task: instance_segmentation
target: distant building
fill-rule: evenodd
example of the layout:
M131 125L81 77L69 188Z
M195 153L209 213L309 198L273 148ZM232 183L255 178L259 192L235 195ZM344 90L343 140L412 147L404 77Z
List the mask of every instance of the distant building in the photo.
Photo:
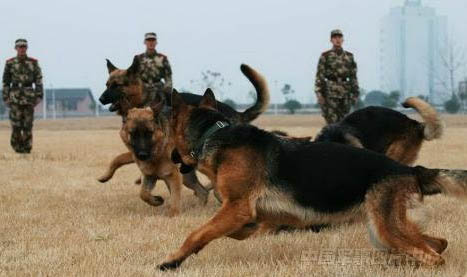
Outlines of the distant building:
M50 118L54 116L54 102L55 104L55 117L68 117L91 116L96 115L96 101L93 96L92 91L88 88L60 88L58 89L45 89L45 94L47 107L46 108L47 118ZM43 117L44 105L42 100L35 108L35 117ZM0 106L4 104L0 102ZM2 112L1 107L0 108L0 113Z
M404 6L392 8L389 14L383 18L381 26L380 57L381 74L380 79L381 89L388 92L396 90L401 92L401 99L408 97L421 95L429 97L429 100L438 103L442 102L445 89L440 83L441 80L447 80L448 72L444 69L441 57L446 54L445 41L447 37L447 18L436 14L435 9L421 5L421 0L406 0Z
M55 106L56 116L59 117L87 116L95 114L95 108L96 102L92 94L92 91L88 88L60 88L58 89L46 89L45 91L47 107L47 117L51 117L53 112L54 98L55 100ZM35 111L36 116L42 116L43 110L43 101L36 106Z

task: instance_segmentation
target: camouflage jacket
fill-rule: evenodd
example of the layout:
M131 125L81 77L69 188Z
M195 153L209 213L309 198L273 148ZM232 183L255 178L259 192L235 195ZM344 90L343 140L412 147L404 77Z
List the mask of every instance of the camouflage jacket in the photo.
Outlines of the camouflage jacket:
M7 60L3 75L3 101L19 105L35 105L43 96L43 89L41 68L40 67L37 60L26 56L27 57L15 57Z
M357 66L353 54L342 49L336 49L335 48L323 53L320 58L317 71L315 85L315 93L324 97L335 97L340 98L349 97L356 101L359 95L359 89L357 77Z
M138 58L140 66L139 73L144 85L145 89L149 91L151 90L163 88L172 88L172 71L168 60L166 56L157 52L151 53L146 52L136 56ZM162 83L162 79L165 81Z

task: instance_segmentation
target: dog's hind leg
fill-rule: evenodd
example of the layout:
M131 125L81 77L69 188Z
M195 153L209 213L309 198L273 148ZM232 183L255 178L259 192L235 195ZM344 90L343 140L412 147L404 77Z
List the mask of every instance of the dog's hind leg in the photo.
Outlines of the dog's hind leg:
M421 204L422 200L422 196L418 187L417 180L413 177L394 177L390 180L386 180L379 184L376 184L374 189L368 193L365 204L368 217L370 237L377 248L387 248L401 252L409 255L426 265L440 265L444 263L444 260L439 253L443 251L448 243L441 239L433 238L423 234L419 226L410 219L407 211Z
M111 179L117 169L127 164L134 163L134 160L131 152L127 152L119 155L114 158L111 162L105 174L98 178L98 182L104 183Z
M143 201L152 206L159 206L163 204L164 203L164 199L162 197L158 196L152 196L151 192L155 186L158 177L154 176L144 175L140 192L140 197Z
M221 208L214 217L201 227L190 234L178 251L168 257L159 267L159 269L164 270L177 268L184 260L192 254L199 252L205 246L210 242L215 239L232 234L234 234L243 228L247 224L251 222L254 216L253 210L251 206L252 204L248 197L243 197L234 201L224 201Z
M175 168L175 169L171 175L165 178L164 179L165 182L170 193L170 199L169 216L173 217L174 216L178 215L180 212L181 193L182 181L182 177L177 168Z
M195 170L193 170L187 174L183 174L183 184L188 188L194 191L194 195L198 198L201 204L206 205L208 200L209 192L209 190L204 187L199 181L196 174Z

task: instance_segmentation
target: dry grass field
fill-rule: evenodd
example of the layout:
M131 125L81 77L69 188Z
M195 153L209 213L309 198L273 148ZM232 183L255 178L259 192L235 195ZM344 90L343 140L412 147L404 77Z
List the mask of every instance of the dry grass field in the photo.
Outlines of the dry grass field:
M14 154L9 145L9 125L7 121L0 122L0 276L359 276L435 276L458 277L467 276L467 203L440 196L426 198L426 209L431 219L426 228L428 233L446 238L450 243L445 253L446 265L436 268L428 268L398 262L405 258L376 251L370 245L365 224L355 224L326 229L319 233L308 231L283 233L240 241L224 238L214 241L198 254L191 257L176 271L161 274L155 267L167 255L179 247L189 232L207 220L219 206L212 196L206 206L201 206L187 188L183 191L181 216L169 218L166 204L155 208L144 203L138 198L139 187L132 183L139 175L137 167L131 164L120 170L110 182L101 185L96 180L103 172L111 158L125 149L118 135L121 120L117 117L94 119L76 119L49 121L36 121L33 153L27 156ZM447 129L443 140L426 143L422 149L418 163L430 167L455 168L467 168L467 117L446 116ZM317 116L264 116L255 123L267 129L282 129L294 135L315 135L324 122ZM159 182L154 193L169 198L164 184Z

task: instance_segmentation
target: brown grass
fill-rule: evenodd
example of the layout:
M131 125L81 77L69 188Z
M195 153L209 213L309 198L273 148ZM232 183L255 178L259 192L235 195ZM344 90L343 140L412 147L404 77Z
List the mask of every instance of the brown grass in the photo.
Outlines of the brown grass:
M241 242L226 238L216 240L197 255L189 258L178 271L163 274L157 271L156 265L180 246L189 232L213 215L218 206L212 196L206 207L199 206L197 199L184 188L182 199L182 215L169 219L167 205L152 208L138 198L139 187L132 184L139 175L137 167L131 164L118 172L113 180L106 184L101 184L96 181L112 157L125 150L117 131L120 125L119 117L110 118L48 121L36 121L33 155L25 156L14 154L9 145L9 122L0 122L0 275L97 276L204 276L209 275L228 276L463 276L467 271L467 204L440 196L427 198L426 207L431 219L426 228L429 234L446 238L450 244L443 256L448 264L438 268L425 268L414 265L387 265L388 257L372 248L364 224L356 224L325 230L320 233L304 232L286 233L249 239ZM460 168L467 169L467 118L459 116L445 117L448 125L444 139L427 143L423 146L418 163L429 167ZM324 122L319 116L288 116L280 117L264 116L258 120L258 124L268 129L280 129L298 136L315 135ZM162 183L158 183L155 193L168 199L168 191ZM391 259L401 258L390 254Z

